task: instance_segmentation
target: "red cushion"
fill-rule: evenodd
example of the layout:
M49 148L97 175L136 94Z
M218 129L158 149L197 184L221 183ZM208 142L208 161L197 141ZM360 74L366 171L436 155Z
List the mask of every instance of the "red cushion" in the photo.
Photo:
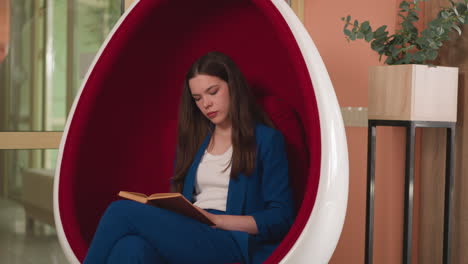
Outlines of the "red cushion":
M284 101L272 96L267 96L262 98L258 101L273 122L276 128L281 131L285 139L286 144L291 186L294 191L294 198L296 205L296 212L299 208L304 196L305 188L307 184L309 163L309 154L306 142L305 140L304 129L298 115L294 109Z

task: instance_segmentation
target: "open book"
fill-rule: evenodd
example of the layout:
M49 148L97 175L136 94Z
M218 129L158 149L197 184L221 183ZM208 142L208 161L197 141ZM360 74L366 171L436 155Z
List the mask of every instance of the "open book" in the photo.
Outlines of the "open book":
M202 213L190 202L180 193L161 193L151 194L150 196L140 193L124 191L121 191L117 194L121 197L139 202L141 203L148 204L168 210L175 212L188 217L192 218L213 227L214 223Z

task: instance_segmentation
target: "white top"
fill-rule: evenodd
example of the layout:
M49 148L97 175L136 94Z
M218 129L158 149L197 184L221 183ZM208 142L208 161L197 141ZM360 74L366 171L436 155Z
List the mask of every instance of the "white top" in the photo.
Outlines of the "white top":
M232 145L224 154L218 155L213 155L206 151L206 149L198 168L196 176L195 189L196 193L194 196L195 200L194 204L204 209L214 209L222 211L226 211L227 198L230 176L231 169Z

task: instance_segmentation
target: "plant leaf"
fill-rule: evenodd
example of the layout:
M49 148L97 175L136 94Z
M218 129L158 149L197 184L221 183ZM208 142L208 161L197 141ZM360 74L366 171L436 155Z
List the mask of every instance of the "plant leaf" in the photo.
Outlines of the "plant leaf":
M365 35L365 39L368 43L369 42L374 38L374 33L371 31L369 32Z
M437 50L428 50L426 54L427 60L435 60L437 58L438 54Z
M459 27L456 25L452 25L452 28L456 30L460 36L462 33L460 27Z
M448 12L444 11L441 11L440 14L441 17L445 19L447 19L449 16Z
M392 57L387 57L387 58L384 63L388 65L392 65L394 61Z
M392 56L396 56L399 52L399 49L394 46L393 45L390 49L391 53Z
M348 29L344 29L344 31L343 31L346 36L350 37L351 35L351 31Z
M464 4L460 2L458 2L456 6L456 8L460 14L461 13L465 15L463 16L466 16L467 6Z
M361 24L361 29L363 32L367 32L370 28L370 26L369 21L366 21Z
M413 60L417 63L423 63L426 59L426 57L423 52L415 52L417 53L413 54Z
M384 26L379 27L375 32L374 30L374 34L375 38L379 39L381 38L385 38L387 34L385 31L387 27L387 26L384 25Z
M437 29L437 33L438 35L442 35L445 31L443 27L438 27Z
M379 53L379 54L383 54L382 53L384 49L384 47L383 43L381 43L377 41L373 41L372 40L371 45L372 50L373 50Z
M409 3L407 1L402 1L399 6L399 8L405 9L405 12L409 7L410 6Z

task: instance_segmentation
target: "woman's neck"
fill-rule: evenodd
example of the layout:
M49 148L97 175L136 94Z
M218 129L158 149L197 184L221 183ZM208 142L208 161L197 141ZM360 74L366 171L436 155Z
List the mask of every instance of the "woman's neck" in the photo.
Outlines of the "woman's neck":
M211 153L212 154L217 154L224 153L232 144L231 127L228 128L224 127L216 126L207 149L207 151Z
M232 127L224 127L216 126L214 132L217 136L226 137L231 137L232 131Z
M225 137L229 136L230 137L232 133L232 124L229 122L224 122L224 123L216 125L215 128L214 133L220 136Z

